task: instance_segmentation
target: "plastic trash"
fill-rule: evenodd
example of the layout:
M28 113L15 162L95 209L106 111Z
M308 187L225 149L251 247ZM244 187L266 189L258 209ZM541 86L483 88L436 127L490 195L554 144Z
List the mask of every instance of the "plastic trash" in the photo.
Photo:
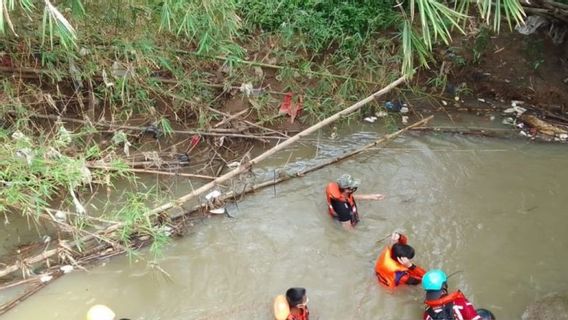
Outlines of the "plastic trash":
M60 270L65 274L72 272L74 269L74 267L70 265L65 265L60 267Z
M46 283L52 280L53 278L53 276L49 275L44 275L40 277L40 281L43 283Z
M384 106L387 111L395 112L399 112L403 106L398 102L387 101Z
M520 24L515 27L515 30L520 33L524 35L529 35L533 33L540 27L549 23L547 19L541 16L531 16L527 17L524 24Z
M409 108L407 107L403 107L399 110L401 111L399 112L404 114L409 112Z
M402 116L402 123L406 125L408 122L409 117L407 116Z
M60 222L65 222L67 219L67 215L66 213L61 211L57 211L54 216L57 221Z
M226 213L226 209L223 207L221 208L211 209L210 208L209 213L216 214L224 214Z
M205 196L206 200L209 201L213 200L219 197L222 193L218 190L214 190Z
M374 123L377 119L377 117L371 116L372 117L368 117L364 118L364 121L371 123Z

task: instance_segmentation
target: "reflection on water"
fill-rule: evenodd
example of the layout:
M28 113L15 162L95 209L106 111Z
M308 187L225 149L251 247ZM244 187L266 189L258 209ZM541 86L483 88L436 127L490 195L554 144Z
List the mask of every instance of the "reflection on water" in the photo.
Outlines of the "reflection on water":
M121 316L137 319L271 319L271 299L291 286L307 287L313 319L421 319L423 293L420 288L403 288L391 294L376 285L373 271L374 261L381 250L374 242L396 229L407 233L417 253L416 262L426 267L441 267L449 273L462 270L449 281L450 288L461 288L476 306L491 309L499 319L518 319L529 302L550 292L568 291L568 279L564 272L568 267L568 257L563 250L568 246L567 219L564 201L568 193L568 156L564 146L530 144L519 142L474 139L406 136L399 139L381 152L373 151L308 175L256 193L234 208L237 219L210 219L202 222L185 238L172 244L165 252L160 265L172 276L173 282L145 264L119 257L87 273L73 273L54 283L6 315L6 320L23 319L63 320L82 319L87 308L94 303L103 303L113 307ZM345 233L326 214L323 190L325 183L347 171L363 181L359 192L384 192L388 198L381 202L359 202L362 220L356 233ZM290 159L299 168L307 164L296 159L333 156L339 146L364 144L375 137L372 133L340 141L330 142L322 138L317 153L312 146L297 146L291 158L289 150L267 164L268 168L257 172L271 173L271 169Z

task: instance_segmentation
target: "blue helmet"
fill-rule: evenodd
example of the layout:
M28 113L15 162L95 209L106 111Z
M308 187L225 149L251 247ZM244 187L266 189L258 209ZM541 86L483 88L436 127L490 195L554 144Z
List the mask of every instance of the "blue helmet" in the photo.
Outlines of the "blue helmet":
M447 276L442 270L438 269L434 269L429 271L423 276L422 281L422 285L425 290L432 290L434 291L441 290L444 284L447 280Z

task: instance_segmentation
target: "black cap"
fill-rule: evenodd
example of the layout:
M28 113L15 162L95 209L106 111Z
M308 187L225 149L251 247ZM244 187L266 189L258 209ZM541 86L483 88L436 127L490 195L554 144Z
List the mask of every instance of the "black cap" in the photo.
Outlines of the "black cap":
M306 294L306 289L304 288L291 288L287 290L286 295L287 300L289 304L289 305L293 307L298 305L299 304L303 303L304 299L304 297Z

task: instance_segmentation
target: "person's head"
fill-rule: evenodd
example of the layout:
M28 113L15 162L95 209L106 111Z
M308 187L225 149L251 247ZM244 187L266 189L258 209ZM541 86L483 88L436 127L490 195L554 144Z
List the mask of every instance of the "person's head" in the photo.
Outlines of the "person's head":
M408 245L399 243L395 243L392 247L391 252L392 258L395 260L399 259L397 258L402 258L413 259L415 255L415 251L414 248Z
M115 314L109 307L102 305L94 305L88 310L87 315L87 320L114 320L115 318Z
M426 300L435 300L447 294L447 276L443 270L437 269L432 269L425 274L422 279L422 286L426 292Z
M289 288L286 293L286 297L287 301L291 308L292 307L304 307L307 305L308 301L305 288Z
M337 181L338 186L341 192L345 192L352 193L356 191L360 183L360 181L354 179L351 175L347 174L343 174Z
M476 310L479 316L481 316L481 320L496 320L496 319L492 312L486 309L481 308Z

